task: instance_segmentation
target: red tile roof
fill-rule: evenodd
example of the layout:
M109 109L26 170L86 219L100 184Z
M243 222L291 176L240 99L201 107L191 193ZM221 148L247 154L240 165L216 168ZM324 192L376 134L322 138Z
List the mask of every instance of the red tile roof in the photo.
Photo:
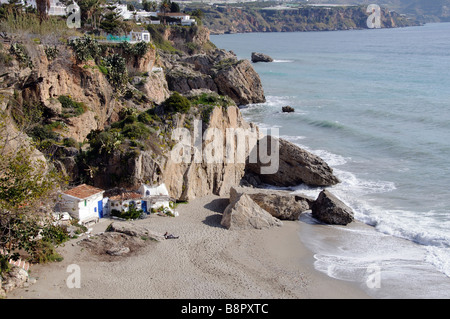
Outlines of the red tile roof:
M128 193L124 193L114 196L110 197L110 200L116 201L117 200L126 200L137 199L141 199L142 197L143 196L139 193L133 192L126 192Z
M104 191L103 189L97 188L89 185L83 184L76 187L66 191L63 193L80 199L83 199L99 193Z

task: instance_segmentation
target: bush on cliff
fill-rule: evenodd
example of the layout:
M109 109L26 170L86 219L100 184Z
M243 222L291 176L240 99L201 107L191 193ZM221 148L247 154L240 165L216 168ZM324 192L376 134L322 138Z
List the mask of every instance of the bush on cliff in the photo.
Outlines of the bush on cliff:
M188 99L177 92L174 92L170 97L165 100L163 104L164 108L165 111L169 112L173 112L186 113L190 110L191 104L189 100Z
M84 37L74 39L69 41L69 45L73 50L76 56L79 61L86 61L90 59L96 59L100 55L101 49L99 45L97 40L87 35L82 36Z

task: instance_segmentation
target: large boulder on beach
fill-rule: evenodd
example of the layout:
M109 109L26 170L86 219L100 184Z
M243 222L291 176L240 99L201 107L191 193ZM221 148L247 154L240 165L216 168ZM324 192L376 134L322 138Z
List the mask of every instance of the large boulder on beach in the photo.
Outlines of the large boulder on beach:
M273 216L282 220L298 220L300 214L310 209L310 201L306 197L290 195L271 194L261 193L253 194L248 196L256 203L262 208L268 212Z
M312 216L318 220L327 224L338 225L346 225L350 223L354 220L354 214L352 210L333 194L327 190L323 190L315 201L312 206Z
M251 56L251 60L253 63L262 62L273 62L273 58L265 54L256 52L252 52Z
M113 222L107 227L107 232L112 232L121 233L129 236L149 239L155 241L161 241L165 239L163 235L148 229L145 227L136 224L132 222L119 221L117 222Z
M221 225L230 230L243 229L258 229L269 228L275 226L281 226L282 222L263 209L252 200L248 194L239 194L235 193L230 195L230 203L225 210L221 221Z
M314 199L303 195L293 195L288 191L267 189L243 187L232 187L230 190L230 199L245 193L259 206L273 216L281 220L297 220L302 213L310 210L313 203L314 203Z
M278 147L279 155L274 159L278 161L278 168L275 173L268 174L263 171L264 167L270 167L273 163L264 164L259 161L253 163L249 160L246 166L246 173L252 175L256 174L262 183L282 187L295 186L301 184L305 184L311 186L331 186L339 183L339 179L333 174L333 170L324 160L317 156L284 139L268 136L267 145L267 150L262 150L268 154L275 154L274 157L277 155L276 152L272 152L272 147ZM256 147L260 155L259 148L262 140L258 140Z

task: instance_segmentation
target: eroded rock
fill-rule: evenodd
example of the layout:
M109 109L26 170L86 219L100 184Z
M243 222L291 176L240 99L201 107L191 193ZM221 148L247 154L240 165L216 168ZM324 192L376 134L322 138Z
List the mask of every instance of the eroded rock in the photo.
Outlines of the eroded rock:
M350 223L354 220L354 214L351 208L350 208L334 195L327 190L323 190L318 197L312 206L312 216L318 220L325 223L329 224L338 225L346 225Z
M282 222L263 209L252 200L248 194L240 194L233 197L234 200L228 205L223 214L221 225L231 230L242 229L258 229L269 228L275 226L281 226Z

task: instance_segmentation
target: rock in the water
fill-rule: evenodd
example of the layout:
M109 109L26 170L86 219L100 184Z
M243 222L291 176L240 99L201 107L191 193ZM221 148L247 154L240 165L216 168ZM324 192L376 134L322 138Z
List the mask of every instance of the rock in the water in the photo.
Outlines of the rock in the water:
M247 162L246 171L255 174L259 177L262 182L271 185L284 187L295 186L301 184L306 184L310 186L331 186L340 183L338 179L333 173L333 171L326 162L319 157L303 149L292 143L282 139L279 139L269 136L267 142L267 150L266 154L272 154L278 161L278 169L275 173L265 174L262 168L270 166L276 166L271 162L268 164L263 164L259 161L256 163ZM276 150L272 152L272 145L279 148L279 153L277 158ZM257 144L258 149L260 147L261 139Z
M267 55L262 53L252 52L251 57L252 62L256 63L257 62L273 62L273 58Z
M235 194L236 196L230 195L230 203L225 210L221 221L221 225L229 229L258 229L269 228L273 226L281 226L282 222L263 209L258 205L246 194Z
M318 220L325 223L329 224L338 225L346 225L350 223L354 220L354 215L352 210L334 195L327 190L323 190L318 197L312 206L312 216Z
M293 107L289 106L286 106L282 107L282 112L289 113L295 112L295 109Z
M228 66L223 66L217 69L213 75L219 94L228 96L235 101L236 104L241 105L245 105L253 103L261 103L266 101L262 84L261 79L248 60L240 60Z

